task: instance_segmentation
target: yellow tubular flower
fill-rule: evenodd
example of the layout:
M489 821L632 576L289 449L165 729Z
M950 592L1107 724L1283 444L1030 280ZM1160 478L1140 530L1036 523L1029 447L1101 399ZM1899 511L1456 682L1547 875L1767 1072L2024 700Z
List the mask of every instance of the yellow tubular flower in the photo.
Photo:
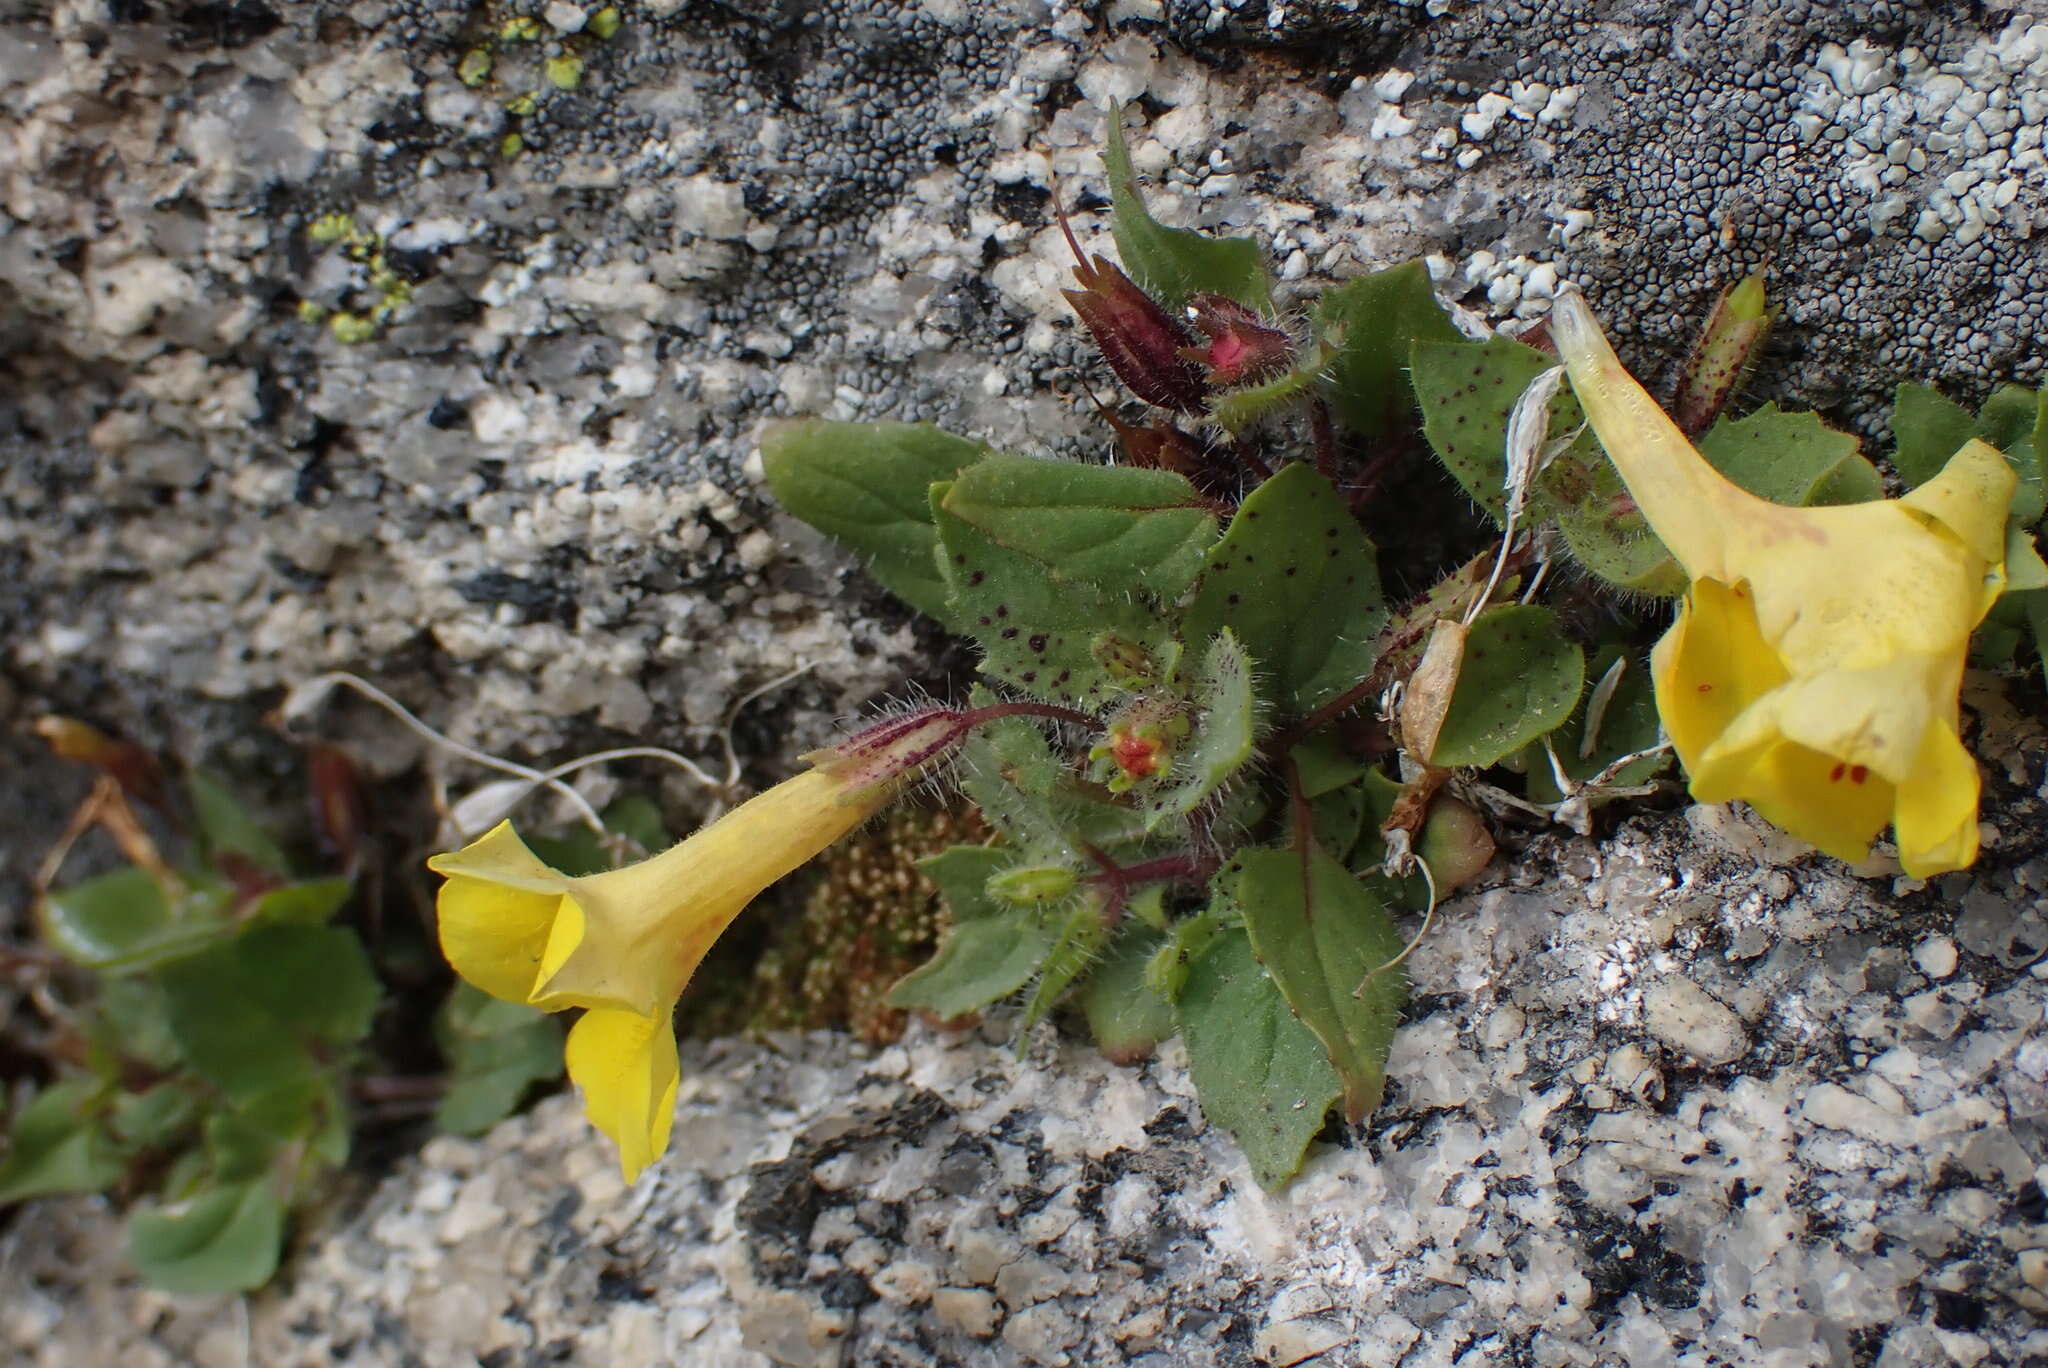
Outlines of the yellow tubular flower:
M771 788L664 853L615 871L577 877L561 874L532 854L507 821L461 851L431 857L428 866L447 878L437 900L443 954L462 977L493 996L550 1010L587 1008L569 1036L565 1060L592 1122L617 1144L628 1182L666 1149L679 1080L678 1054L670 1022L676 1002L710 946L755 896L885 806L898 786L827 764Z
M1893 825L1904 870L1918 878L1967 866L1977 857L1978 772L1958 737L1958 692L1969 636L2004 587L2005 524L2016 476L2000 452L1974 439L1957 452L1940 474L1904 498L1833 507L1790 508L1759 499L1717 473L1621 365L1576 290L1561 294L1551 314L1551 332L1587 417L1650 525L1691 580L1676 623L1651 655L1658 711L1700 802L1745 800L1777 825L1840 859L1859 860L1888 821Z

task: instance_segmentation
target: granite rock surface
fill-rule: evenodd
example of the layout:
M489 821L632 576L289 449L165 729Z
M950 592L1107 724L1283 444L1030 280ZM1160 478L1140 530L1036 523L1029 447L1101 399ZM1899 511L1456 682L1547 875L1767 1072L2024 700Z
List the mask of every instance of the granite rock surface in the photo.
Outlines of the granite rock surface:
M54 707L256 774L291 764L256 724L286 686L332 668L360 671L466 740L531 756L635 737L705 755L738 696L803 665L740 744L765 778L877 692L934 669L938 642L763 500L750 459L762 423L792 414L932 420L1022 451L1095 452L1050 197L1096 205L1103 105L1135 101L1133 152L1166 221L1262 234L1288 290L1424 255L1445 296L1496 321L1541 313L1562 279L1580 281L1643 372L1658 374L1720 283L1766 263L1785 311L1756 397L1819 405L1881 446L1890 387L1923 378L1964 399L2041 374L2048 307L2048 9L2024 3L1341 0L643 0L605 37L594 4L411 0L0 0L0 825L0 892L11 912L76 780L41 761L17 724ZM1538 843L1465 901L1422 953L1392 1101L1365 1132L1338 1137L1287 1195L1261 1196L1224 1138L1206 1130L1173 1055L1133 1073L1046 1038L1020 1064L1000 1041L921 1034L876 1057L829 1038L700 1049L671 1159L627 1194L565 1100L473 1144L441 1143L329 1214L276 1289L242 1305L184 1307L125 1281L106 1215L88 1204L40 1207L6 1233L3 1342L27 1362L902 1364L2013 1364L2048 1355L2042 951L2041 736L2024 728L1997 770L1986 865L1928 888L1804 859L1725 813L1646 821L1602 845ZM329 719L379 776L406 774L420 751L372 712Z
M1457 898L1414 960L1417 997L1389 1061L1394 1092L1364 1130L1330 1134L1291 1189L1263 1194L1226 1136L1205 1126L1177 1046L1141 1068L1118 1067L1046 1030L1013 1052L1000 1019L973 1035L914 1034L877 1054L829 1034L691 1049L671 1152L630 1190L570 1099L559 1097L476 1142L437 1140L373 1188L337 1197L275 1286L241 1303L185 1304L135 1287L108 1212L93 1203L44 1204L0 1239L0 1348L22 1365L675 1365L680 1368L1101 1366L1759 1365L2006 1365L2048 1355L2048 960L2048 851L2001 836L1982 874L1933 886L1818 860L1722 808L1632 822L1607 843L1544 837L1480 891Z
M1910 375L1971 399L1996 382L2039 377L2048 304L2048 12L2036 4L1519 0L1099 0L643 0L596 24L597 5L417 0L12 0L0 5L0 336L12 378L0 406L0 656L17 708L69 707L190 751L226 746L284 686L330 668L361 671L471 741L532 752L594 737L649 736L704 750L737 695L796 666L813 667L751 749L794 753L878 691L929 667L933 645L838 558L768 509L749 464L762 422L784 414L929 419L1019 450L1100 451L1101 429L1071 381L1087 357L1059 293L1068 265L1048 201L1098 204L1103 106L1136 104L1134 155L1167 221L1261 234L1289 290L1425 255L1448 296L1494 319L1541 313L1562 279L1579 280L1648 374L1671 364L1715 288L1767 263L1784 310L1762 396L1821 405L1879 439L1890 387ZM345 719L383 774L416 754L367 714Z

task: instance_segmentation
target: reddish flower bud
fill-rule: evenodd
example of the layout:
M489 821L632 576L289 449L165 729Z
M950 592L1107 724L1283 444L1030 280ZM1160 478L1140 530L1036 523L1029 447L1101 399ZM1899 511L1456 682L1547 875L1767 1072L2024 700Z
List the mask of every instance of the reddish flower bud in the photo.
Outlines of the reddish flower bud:
M947 755L976 726L976 715L945 707L925 707L876 723L835 746L800 756L845 785L849 792L865 793L917 777L925 767Z
M1296 351L1293 340L1283 330L1270 326L1253 310L1226 296L1204 292L1189 297L1188 312L1196 327L1210 340L1206 346L1183 348L1182 357L1206 368L1210 383L1219 386L1233 386L1257 383L1286 371L1294 362Z
M1075 276L1082 289L1063 291L1115 374L1136 395L1150 404L1177 412L1196 413L1204 409L1207 387L1198 368L1182 355L1193 339L1184 326L1134 283L1120 268L1100 257L1089 258L1081 250L1061 210L1059 222L1077 261Z

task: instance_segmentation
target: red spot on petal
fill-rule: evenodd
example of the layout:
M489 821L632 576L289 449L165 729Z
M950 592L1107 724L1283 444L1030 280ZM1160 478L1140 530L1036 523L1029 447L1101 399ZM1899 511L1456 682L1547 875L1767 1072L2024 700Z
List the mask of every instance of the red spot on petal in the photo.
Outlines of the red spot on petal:
M1709 693L1713 691L1714 686L1709 683L1703 683L1697 686L1697 692L1703 694Z
M1831 771L1829 777L1831 782L1838 782L1842 779L1847 768L1845 764L1838 762Z
M1850 768L1849 775L1852 782L1859 785L1865 783L1869 776L1869 771L1867 767L1859 764Z

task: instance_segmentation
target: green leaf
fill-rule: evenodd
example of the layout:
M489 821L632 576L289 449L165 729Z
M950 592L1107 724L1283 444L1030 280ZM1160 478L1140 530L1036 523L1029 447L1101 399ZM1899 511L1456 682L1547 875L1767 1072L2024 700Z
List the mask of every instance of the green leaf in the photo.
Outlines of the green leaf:
M154 1286L179 1295L213 1295L254 1290L269 1280L277 1268L284 1230L284 1207L271 1179L267 1177L214 1187L172 1204L139 1210L129 1219L130 1255L138 1270Z
M1012 909L954 924L946 932L933 959L898 982L888 995L889 1006L927 1011L945 1020L977 1011L1012 994L1031 980L1055 944L1055 933L1043 924L1036 909Z
M170 1028L168 1003L164 990L154 978L142 976L122 977L107 976L101 979L95 1035L103 1035L105 1044L122 1058L167 1070L176 1064L180 1053Z
M615 866L601 836L587 825L579 822L553 834L537 834L523 838L534 854L553 869L572 878L607 872Z
M234 944L244 994L280 1022L331 1045L351 1045L368 1034L379 1002L380 988L373 966L354 931L343 927L280 924L251 926Z
M1159 793L1145 800L1146 830L1152 831L1169 820L1193 812L1241 769L1254 755L1257 717L1252 665L1229 628L1221 629L1211 643L1194 696L1201 717L1194 727L1193 742L1174 755L1167 783Z
M1108 932L1102 904L1093 896L1083 896L1071 902L1039 967L1038 981L1025 1007L1023 1026L1028 1029L1049 1014L1066 992L1091 966L1108 940Z
M379 985L355 933L345 928L276 923L251 926L242 936L166 966L159 977L167 996L171 1033L191 1068L239 1100L302 1083L317 1067L307 1037L332 1045L350 1045L367 1033L379 1001Z
M1279 1189L1299 1170L1307 1147L1323 1126L1330 1107L1346 1091L1322 1044L1296 1017L1276 984L1254 957L1248 935L1239 929L1217 933L1189 968L1176 1005L1192 1076L1206 1118L1235 1137L1262 1188Z
M1344 1083L1344 1110L1354 1124L1378 1105L1384 1090L1384 1063L1407 991L1405 967L1384 968L1401 952L1404 942L1384 906L1350 870L1311 840L1290 849L1256 849L1240 854L1233 898L1243 910L1251 946L1291 1008L1322 1045Z
M291 872L285 855L272 836L226 788L206 773L195 771L187 776L187 788L194 810L200 841L210 864L222 853L233 853L271 874L288 878Z
M434 1115L435 1126L446 1134L479 1135L513 1113L533 1084L557 1080L563 1073L563 1033L555 1018L527 1006L495 1000L465 982L456 984L437 1015L435 1031L448 1065L448 1089Z
M1424 434L1442 464L1464 490L1500 527L1505 519L1506 427L1515 404L1536 377L1557 363L1554 359L1519 341L1497 335L1477 344L1458 338L1416 341L1409 353L1414 391L1422 414ZM1549 405L1550 432L1565 433L1581 421L1578 404L1562 389Z
M1720 418L1699 442L1698 449L1709 462L1737 484L1769 501L1795 507L1870 501L1883 497L1882 481L1874 467L1860 455L1858 438L1827 428L1811 411L1783 412L1772 403L1741 419Z
M190 1084L181 1078L160 1083L141 1092L122 1094L116 1099L111 1118L111 1132L123 1147L132 1150L163 1149L185 1136L199 1119L200 1099Z
M1907 488L1916 488L1939 472L1951 456L1976 434L1976 422L1966 409L1941 395L1931 386L1904 382L1897 387L1891 424L1895 445L1893 462Z
M1929 386L1902 383L1897 389L1891 427L1896 445L1893 461L1908 488L1916 488L1935 476L1962 445L1977 436L2006 452L2020 477L2011 515L2017 525L2030 526L2040 519L2048 500L2044 492L2043 463L2048 457L2048 390L2038 392L2017 386L2004 386L1992 393L1976 417Z
M2017 525L2008 528L2005 566L2007 575L2006 594L2023 593L2048 587L2048 565L2040 554L2033 535Z
M952 921L933 959L898 982L888 995L891 1006L927 1011L948 1019L978 1010L1015 992L1032 978L1054 945L1054 932L1043 924L1040 908L1008 905L988 893L989 881L1018 860L1016 851L1001 846L956 846L918 862L917 868L937 885Z
M1217 934L1226 928L1223 917L1213 911L1205 909L1193 915L1179 919L1166 928L1166 938L1146 967L1145 979L1146 985L1170 1003L1178 1001L1194 963L1201 957Z
M213 1181L237 1182L265 1175L288 1142L310 1130L310 1113L303 1104L304 1089L292 1087L264 1096L269 1105L260 1109L219 1109L205 1119L205 1147ZM294 1109L289 1102L300 1103Z
M2021 479L2012 499L2011 520L2022 526L2030 526L2039 521L2048 503L2048 491L2044 491L2044 461L2048 461L2048 450L2044 450L2042 433L2048 430L2048 387L2040 392L2009 384L1993 392L1978 414L1976 435L2005 452Z
M986 446L926 425L889 422L847 423L812 419L776 424L763 435L761 451L769 488L789 512L862 555L878 581L912 607L952 626L945 581L935 563L937 538L932 525L929 492L934 483L949 480L988 454Z
M1310 825L1317 843L1340 861L1348 862L1362 835L1367 811L1367 799L1362 785L1349 785L1310 799Z
M1113 237L1126 272L1168 312L1178 314L1191 294L1205 292L1221 294L1270 315L1275 311L1262 249L1253 238L1216 239L1191 230L1168 228L1154 220L1142 201L1122 132L1122 110L1113 108L1106 119L1107 144L1104 161L1111 204Z
M292 883L262 895L253 909L252 920L286 922L314 925L325 923L346 903L353 886L349 878L338 877Z
M607 805L601 815L607 831L630 838L643 852L653 855L666 849L675 842L660 807L653 799L641 794L627 794Z
M1318 353L1312 358L1313 364L1301 365L1269 380L1223 392L1211 402L1208 416L1219 426L1233 434L1243 432L1257 422L1286 407L1312 388L1323 372L1322 363L1327 359Z
M77 1078L43 1088L14 1117L5 1162L0 1164L0 1205L51 1194L100 1191L119 1177L124 1167L108 1134L103 1100L106 1086L94 1078Z
M1285 713L1306 713L1351 686L1371 670L1386 611L1373 547L1328 482L1309 465L1288 464L1247 496L1223 538L1211 549L1195 598L1184 616L1183 629L1190 644L1204 642L1227 626L1264 674L1258 685Z
M1437 300L1425 265L1413 260L1346 283L1325 293L1316 307L1313 332L1332 350L1327 367L1331 399L1339 417L1352 431L1371 437L1412 427L1417 391L1409 376L1412 350L1424 345L1460 343L1464 339ZM1511 406L1519 388L1507 399Z
M1569 550L1583 566L1605 582L1642 594L1669 597L1685 592L1687 577L1649 528L1611 463L1588 436L1550 466L1541 482Z
M1168 632L1158 613L1123 589L1102 589L1086 584L1057 582L1044 563L999 545L984 532L943 507L950 485L933 486L934 518L942 544L942 563L964 631L974 636L983 649L982 672L1050 701L1086 707L1101 707L1124 691L1124 683L1097 655L1091 646L1099 634L1109 632L1157 658L1167 645Z
M1433 765L1484 768L1557 728L1569 717L1585 682L1581 649L1565 637L1554 616L1541 606L1509 604L1489 609L1472 623L1452 700L1428 762Z
M1155 930L1133 925L1116 938L1079 991L1080 1001L1099 1049L1114 1062L1128 1064L1144 1059L1176 1030L1173 1005L1147 982L1147 970L1152 960L1168 941Z
M992 455L959 475L943 498L944 511L981 531L993 544L1042 565L1055 582L1081 581L1119 593L1137 586L1172 600L1190 584L1216 534L1216 513L1183 477L1168 471Z
M316 1063L305 1041L247 996L245 968L231 943L218 945L166 966L159 975L167 996L171 1031L182 1055L193 1070L234 1097L248 1097L293 1083L313 1073Z
M46 895L39 905L42 935L52 948L79 966L104 971L137 971L190 952L233 931L227 915L230 896L213 880L194 880L174 906L151 874L129 866Z

